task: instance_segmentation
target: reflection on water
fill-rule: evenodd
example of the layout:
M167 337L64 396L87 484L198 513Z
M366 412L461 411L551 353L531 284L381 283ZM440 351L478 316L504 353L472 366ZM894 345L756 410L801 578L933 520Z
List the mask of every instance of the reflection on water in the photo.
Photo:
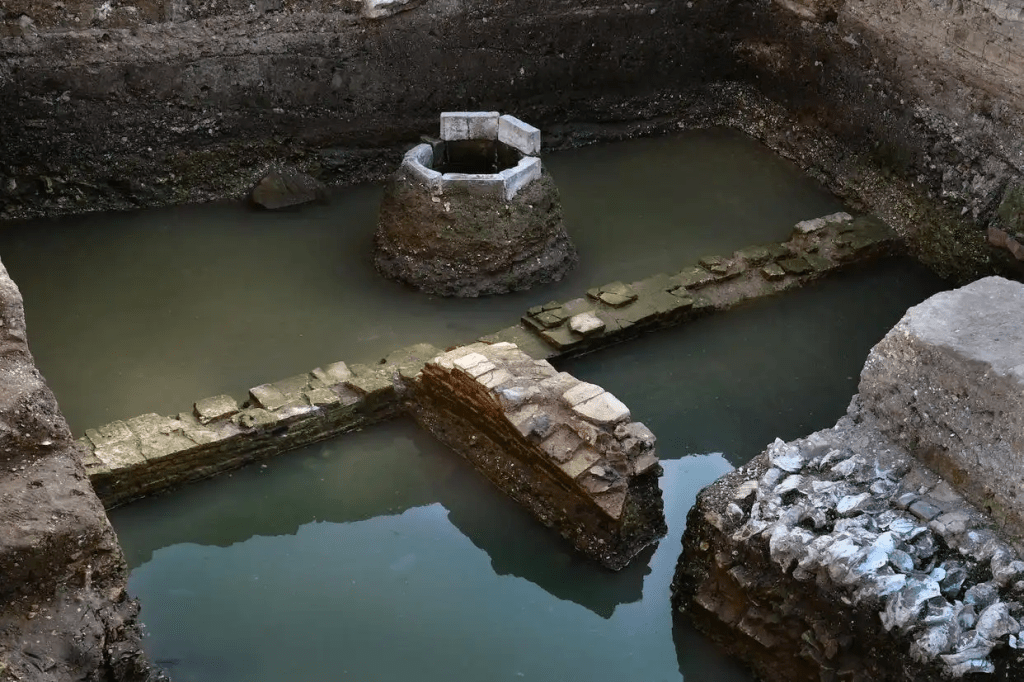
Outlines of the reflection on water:
M832 424L845 410L866 354L907 307L936 291L940 282L912 263L893 261L564 363L563 368L612 390L658 435L669 536L620 573L611 573L585 561L452 454L404 421L378 426L256 466L115 511L112 518L134 568L129 589L142 599L152 657L171 662L177 680L391 680L411 677L448 680L511 679L676 680L726 682L752 679L738 664L725 658L683 621L672 622L668 592L686 516L698 489L761 450L774 437L792 438Z
M75 432L146 412L170 414L189 409L194 400L224 392L242 399L248 387L307 371L327 361L370 362L401 346L425 341L443 348L509 326L531 305L578 296L590 286L677 270L704 255L731 252L750 243L786 239L794 222L839 210L838 202L787 162L738 132L722 130L576 150L545 158L561 189L567 229L580 250L581 265L560 284L517 294L472 300L430 298L380 278L371 266L371 244L380 192L376 186L338 191L329 204L276 213L257 212L236 204L219 204L4 225L0 231L0 257L24 293L32 351Z

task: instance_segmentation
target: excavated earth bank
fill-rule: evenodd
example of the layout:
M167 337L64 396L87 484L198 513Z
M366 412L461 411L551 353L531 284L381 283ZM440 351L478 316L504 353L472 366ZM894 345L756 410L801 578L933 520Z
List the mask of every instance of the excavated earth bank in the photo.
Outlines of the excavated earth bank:
M53 396L35 367L27 343L21 294L0 263L0 432L0 619L0 680L44 682L79 680L138 682L151 679L140 645L136 603L125 595L126 565L112 529L80 463L75 444Z

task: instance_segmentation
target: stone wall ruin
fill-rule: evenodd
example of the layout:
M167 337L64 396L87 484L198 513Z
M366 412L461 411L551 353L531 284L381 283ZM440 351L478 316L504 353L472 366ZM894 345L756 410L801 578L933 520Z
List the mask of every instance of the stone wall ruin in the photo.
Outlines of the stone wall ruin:
M788 444L778 440L762 454L701 492L689 518L673 588L673 606L767 680L858 679L920 681L979 674L994 680L1017 680L1024 674L1021 627L1024 576L1019 519L1011 514L995 514L979 489L1004 500L1019 483L1019 457L1021 388L1014 372L1024 354L1024 337L1017 333L1024 305L1024 285L992 277L955 291L942 293L911 309L870 355L861 378L861 392L836 426ZM956 475L943 477L951 468L942 464L958 463ZM1011 498L1004 509L1016 509Z

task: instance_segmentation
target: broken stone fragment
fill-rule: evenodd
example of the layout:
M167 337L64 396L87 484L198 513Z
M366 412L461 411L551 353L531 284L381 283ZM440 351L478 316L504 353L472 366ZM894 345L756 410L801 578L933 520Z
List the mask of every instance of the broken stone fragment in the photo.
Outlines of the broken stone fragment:
M345 362L336 362L321 368L317 368L312 371L313 376L327 386L343 383L351 378L352 374Z

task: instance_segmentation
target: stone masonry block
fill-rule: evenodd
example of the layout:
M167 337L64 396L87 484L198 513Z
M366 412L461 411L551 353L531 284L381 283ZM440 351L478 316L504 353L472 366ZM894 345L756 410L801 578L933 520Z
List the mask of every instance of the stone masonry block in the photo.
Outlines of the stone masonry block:
M506 195L504 177L500 174L479 174L445 173L441 180L441 193L463 193L481 197L489 197L497 199L505 199Z
M440 138L446 141L486 139L495 140L498 136L499 112L443 112L440 116Z
M498 140L515 148L524 154L532 156L539 155L541 146L540 130L511 115L502 115L498 122Z

